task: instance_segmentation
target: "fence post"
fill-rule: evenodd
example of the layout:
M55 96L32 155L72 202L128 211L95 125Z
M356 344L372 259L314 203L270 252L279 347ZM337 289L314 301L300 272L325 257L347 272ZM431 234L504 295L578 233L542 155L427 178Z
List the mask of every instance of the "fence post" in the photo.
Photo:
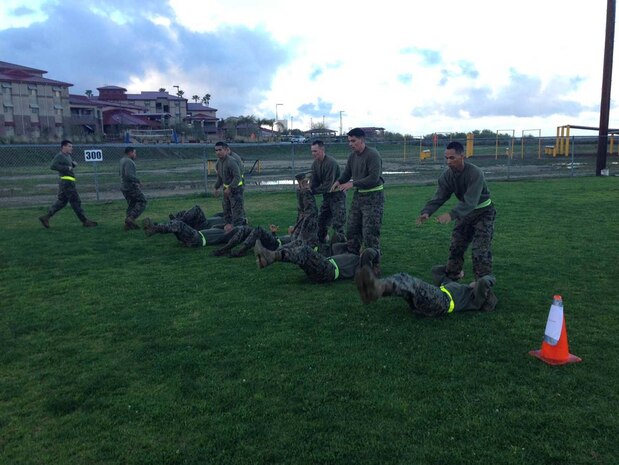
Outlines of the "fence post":
M207 149L206 144L203 148L203 161L204 183L205 195L207 198L209 194L208 191L208 170L207 166L208 162L207 155Z

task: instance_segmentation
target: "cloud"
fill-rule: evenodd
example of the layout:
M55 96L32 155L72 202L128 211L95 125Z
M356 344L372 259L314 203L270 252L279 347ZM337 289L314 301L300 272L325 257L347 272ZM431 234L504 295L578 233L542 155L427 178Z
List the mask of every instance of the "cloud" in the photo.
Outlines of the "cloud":
M564 97L570 92L577 90L583 79L576 76L570 77L554 77L545 86L539 77L520 73L512 68L508 84L494 89L489 85L478 85L472 84L462 89L460 93L461 97L457 101L434 103L416 108L411 112L412 116L419 117L431 114L465 115L470 118L497 117L514 117L518 118L535 117L548 117L552 115L578 116L582 111L590 111L595 108L585 106L574 100Z
M27 28L11 28L0 31L0 42L4 45L2 60L50 71L47 77L76 84L71 93L79 93L106 85L117 85L129 88L130 92L145 90L156 90L161 87L171 90L173 85L180 85L186 96L211 93L213 106L225 108L229 114L243 114L245 109L260 102L264 91L270 88L271 79L278 68L290 59L283 46L272 39L269 33L259 28L251 29L241 26L224 28L210 33L193 32L173 21L167 26L144 15L173 18L172 11L154 1L132 6L120 0L90 2L82 4L61 2L47 5L44 9L48 19L32 24ZM150 83L151 88L139 87L145 83Z
M299 111L312 117L321 117L325 115L330 115L333 111L333 103L323 101L321 98L318 98L316 103L307 103L300 105L298 109Z

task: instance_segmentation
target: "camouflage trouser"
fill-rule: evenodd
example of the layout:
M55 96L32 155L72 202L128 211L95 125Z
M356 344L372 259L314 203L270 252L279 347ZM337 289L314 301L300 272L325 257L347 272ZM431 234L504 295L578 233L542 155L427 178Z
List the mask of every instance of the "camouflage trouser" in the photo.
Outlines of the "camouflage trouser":
M277 237L270 232L267 231L261 227L257 227L252 229L251 233L244 239L242 244L243 248L248 249L253 248L255 245L257 240L260 240L264 247L270 250L276 250L281 244Z
M130 187L121 189L123 195L127 202L126 216L129 217L138 218L144 211L146 209L147 201L144 195L137 184Z
M447 266L447 276L451 279L457 279L457 277L462 270L464 262L464 255L470 243L472 243L472 259L473 271L476 279L486 275L492 274L492 253L491 246L493 237L494 223L496 211L492 203L490 206L476 210L463 218L457 220L453 230Z
M195 229L199 230L203 229L207 229L207 220L203 211L200 206L196 205L190 209L186 211L181 211L175 214L176 219L183 222L187 225Z
M414 313L432 317L447 313L450 305L450 297L438 287L404 273L400 273L387 277L383 281L387 283L388 293L383 294L401 297L405 299Z
M333 227L334 232L343 235L346 221L346 194L343 192L336 192L332 193L327 193L323 194L323 201L321 205L318 220L318 237L321 242L324 242L330 225Z
M293 263L299 266L306 274L310 280L316 283L323 283L335 281L335 273L336 267L328 258L316 252L310 247L305 245L294 247L287 247L282 249L282 261Z
M359 255L362 241L366 248L373 248L380 252L380 236L384 207L384 194L382 190L366 193L354 192L353 198L348 218L347 228L348 252Z
M69 203L79 220L83 222L87 220L85 213L81 206L81 200L77 191L76 186L74 181L66 180L60 180L56 202L48 209L48 214L50 217L63 208Z
M228 193L224 193L222 201L223 214L225 222L233 225L234 226L241 226L245 224L245 213L244 208L243 187L229 188Z
M203 246L203 238L199 231L195 229L183 222L178 220L173 220L168 223L156 225L155 228L157 233L173 233L182 244L188 247L199 247Z
M240 244L243 244L244 251L254 246L255 242L255 238L251 244L252 245L247 245L244 241L252 235L257 228L253 228L249 226L240 226L233 229L233 235L223 247L219 250L223 251L227 250L228 251Z

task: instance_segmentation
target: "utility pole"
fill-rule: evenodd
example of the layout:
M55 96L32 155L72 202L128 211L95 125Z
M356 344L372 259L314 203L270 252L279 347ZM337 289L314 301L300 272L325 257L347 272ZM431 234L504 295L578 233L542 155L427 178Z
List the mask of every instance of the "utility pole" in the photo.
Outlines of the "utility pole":
M342 114L345 112L343 111L339 111L340 123L340 136L344 135L343 134L342 119Z
M596 167L596 176L601 176L601 171L606 168L610 103L611 99L611 89L614 41L615 23L616 0L607 0L606 32L604 57L604 61L600 115L599 132Z

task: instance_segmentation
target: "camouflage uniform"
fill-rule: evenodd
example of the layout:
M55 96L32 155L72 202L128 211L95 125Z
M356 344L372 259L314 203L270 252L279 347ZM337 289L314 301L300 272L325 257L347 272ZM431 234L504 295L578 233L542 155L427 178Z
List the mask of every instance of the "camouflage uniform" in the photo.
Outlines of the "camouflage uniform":
M224 222L223 216L215 216L207 218L200 206L196 205L187 211L181 211L170 215L170 221L175 219L181 221L195 229L199 230L208 229L218 226L223 226Z
M313 247L318 243L317 234L317 208L314 196L309 189L297 189L297 219L290 235L279 236L260 227L252 228L251 227L237 228L237 232L228 242L225 246L215 251L214 255L222 255L230 251L239 244L242 246L238 250L232 253L233 256L241 256L248 250L254 247L257 240L260 240L264 247L270 250L275 250L279 247L284 247L308 244Z
M146 219L145 230L148 234L152 234L157 233L162 234L173 233L176 237L184 246L191 247L198 247L219 244L226 242L236 232L234 227L231 231L227 232L220 228L213 228L201 230L195 229L179 220L173 220L165 224L149 224L150 220Z
M216 164L217 178L215 189L218 189L224 185L224 190L222 198L222 205L225 222L236 226L240 226L246 223L245 217L243 191L244 191L240 166L234 158L229 155L222 160L219 158Z
M318 242L318 211L314 195L310 189L297 189L297 217L291 234L291 238L290 242L295 242L301 244L307 244L314 247Z
M140 188L140 182L136 175L136 169L135 162L127 156L121 158L119 170L122 182L121 191L127 203L126 216L135 219L139 217L144 211L146 209L147 201Z
M447 276L445 266L437 266L432 269L435 285L430 284L420 279L404 273L399 273L383 279L382 282L386 284L383 296L396 296L404 298L413 312L424 316L433 317L455 312L471 310L493 310L497 300L491 288L497 283L493 275L487 275L479 279L474 287L451 281Z
M348 252L359 254L363 242L366 247L380 251L380 236L384 207L384 196L383 189L384 181L382 177L382 162L379 152L366 146L362 153L353 152L349 155L345 169L338 182L342 185L352 179L355 191L348 216L347 225Z
M81 206L81 200L76 188L74 174L73 170L76 165L69 154L65 154L61 151L53 159L50 169L60 172L60 178L57 199L53 205L48 209L47 218L51 217L69 203L79 220L83 223L88 221L84 211Z
M322 194L323 198L318 218L318 237L321 242L325 241L329 226L332 225L334 232L342 237L344 236L344 227L346 220L346 193L339 191L331 192L331 188L340 176L340 169L335 159L326 154L322 161L315 160L312 165L311 170L312 175L311 182L311 189L313 194Z
M451 169L445 170L439 178L437 191L432 199L426 204L421 213L431 215L454 194L459 201L453 209L449 211L451 217L455 219L447 265L447 274L454 280L462 271L464 260L464 255L468 247L472 242L472 262L475 279L492 273L492 253L491 249L496 211L492 203L487 185L482 170L473 164L465 163L463 171L459 172Z
M350 279L354 276L357 269L361 266L373 266L374 262L378 257L378 252L373 249L366 249L361 256L354 254L346 253L329 257L320 254L310 247L306 245L299 246L279 249L281 261L293 263L299 266L306 274L310 280L316 283L322 283L331 282L337 279Z

